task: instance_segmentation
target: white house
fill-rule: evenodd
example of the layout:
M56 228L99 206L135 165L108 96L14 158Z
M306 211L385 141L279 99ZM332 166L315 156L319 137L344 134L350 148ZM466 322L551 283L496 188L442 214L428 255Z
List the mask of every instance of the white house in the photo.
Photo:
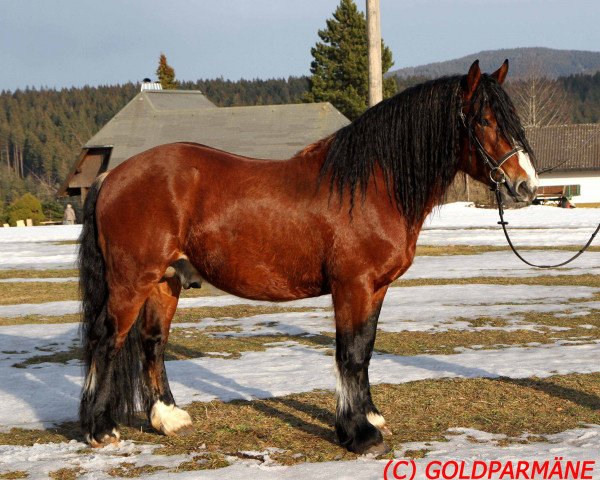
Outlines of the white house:
M536 167L540 175L540 186L564 186L571 185L579 188L579 195L572 196L572 201L577 205L593 203L600 203L600 124L579 124L575 125L561 125L541 127L526 127L526 135L533 149L537 159ZM548 168L553 170L544 173Z

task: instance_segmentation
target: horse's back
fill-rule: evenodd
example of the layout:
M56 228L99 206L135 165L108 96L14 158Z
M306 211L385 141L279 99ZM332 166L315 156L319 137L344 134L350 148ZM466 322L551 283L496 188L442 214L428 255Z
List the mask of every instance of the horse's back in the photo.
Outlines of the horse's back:
M251 159L192 143L179 143L159 146L135 156L112 171L103 184L97 212L102 237L107 244L118 245L127 252L135 243L136 263L158 271L165 268L182 254L186 255L206 280L225 290L245 297L282 300L317 295L323 292L323 263L325 244L316 218L323 207L315 193L317 172L291 161L275 161Z

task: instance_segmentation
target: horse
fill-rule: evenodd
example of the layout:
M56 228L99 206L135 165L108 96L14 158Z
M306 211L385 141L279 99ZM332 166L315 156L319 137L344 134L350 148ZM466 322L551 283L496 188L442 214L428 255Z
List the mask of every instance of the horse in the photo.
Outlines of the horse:
M498 184L504 199L532 202L538 182L533 165L534 156L512 102L502 87L508 71L508 60L492 74L482 73L477 60L465 75L448 76L417 85L375 105L350 124L283 161L253 159L188 142L160 145L137 155L95 180L85 200L79 257L85 375L79 412L81 428L88 443L95 448L120 440L118 424L129 421L139 408L145 411L153 428L166 435L181 435L193 427L189 413L177 407L168 383L163 353L182 287L200 286L202 279L226 292L248 299L282 301L332 294L335 321L335 364L337 373L335 430L339 444L351 452L380 454L388 450L382 435L389 431L371 396L368 373L380 310L389 285L408 269L414 258L417 239L426 216L440 203L459 170L485 184Z

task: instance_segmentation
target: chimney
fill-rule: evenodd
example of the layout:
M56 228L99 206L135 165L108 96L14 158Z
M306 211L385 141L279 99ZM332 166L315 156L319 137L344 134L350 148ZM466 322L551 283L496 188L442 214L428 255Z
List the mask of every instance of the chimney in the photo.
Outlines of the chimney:
M162 90L162 84L159 82L152 82L150 78L144 78L141 84L141 91L153 91Z

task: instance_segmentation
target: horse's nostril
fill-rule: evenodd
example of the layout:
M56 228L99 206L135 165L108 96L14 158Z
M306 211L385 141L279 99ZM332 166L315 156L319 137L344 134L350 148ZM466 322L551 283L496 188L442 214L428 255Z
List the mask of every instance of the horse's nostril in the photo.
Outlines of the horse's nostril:
M536 192L537 188L533 188L525 181L520 181L516 186L515 190L516 190L517 194L524 198L531 199L533 199L535 195L535 190Z

